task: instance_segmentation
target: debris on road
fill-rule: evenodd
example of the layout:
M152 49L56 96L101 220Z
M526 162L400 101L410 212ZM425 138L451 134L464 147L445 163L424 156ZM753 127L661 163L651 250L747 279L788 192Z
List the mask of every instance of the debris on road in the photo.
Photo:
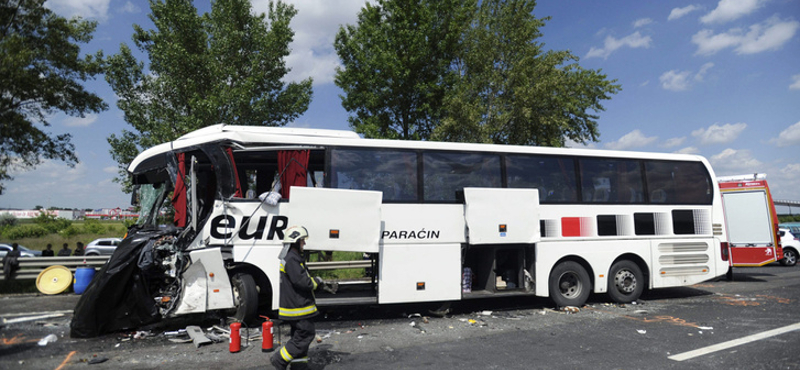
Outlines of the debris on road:
M186 331L193 340L194 341L195 347L199 348L201 345L208 344L212 343L212 340L207 337L203 332L199 326L190 325L186 327Z
M58 338L55 334L49 334L36 343L40 346L46 346L48 343L55 342L59 339Z

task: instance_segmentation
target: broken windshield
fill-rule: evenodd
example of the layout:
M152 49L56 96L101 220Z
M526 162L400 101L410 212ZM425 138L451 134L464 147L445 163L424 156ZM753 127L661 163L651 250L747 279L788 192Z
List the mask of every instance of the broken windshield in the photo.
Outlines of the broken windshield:
M166 210L162 210L162 206L167 196L169 187L165 184L160 183L156 184L144 184L139 188L140 210L140 216L137 222L137 226L156 226L164 221L166 216Z

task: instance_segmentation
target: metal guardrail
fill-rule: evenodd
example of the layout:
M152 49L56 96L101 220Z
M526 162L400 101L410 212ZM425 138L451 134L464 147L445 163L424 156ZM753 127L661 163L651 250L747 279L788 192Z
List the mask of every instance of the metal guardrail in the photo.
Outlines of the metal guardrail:
M60 265L69 268L71 272L75 272L78 267L92 267L97 268L101 267L109 260L110 256L75 256L73 257L31 257L19 258L20 269L17 272L15 279L21 280L26 279L36 279L41 271L51 266ZM4 280L4 274L0 274L0 280Z
M74 273L78 267L91 267L100 268L109 260L110 256L77 256L75 257L28 257L19 259L20 268L17 272L15 279L21 280L26 279L36 279L41 271L51 266L60 265L67 267ZM367 260L361 261L340 261L318 262L308 262L306 265L309 270L357 269L358 268L368 268L372 266L371 261ZM4 276L1 271L3 266L0 265L0 280L4 280Z

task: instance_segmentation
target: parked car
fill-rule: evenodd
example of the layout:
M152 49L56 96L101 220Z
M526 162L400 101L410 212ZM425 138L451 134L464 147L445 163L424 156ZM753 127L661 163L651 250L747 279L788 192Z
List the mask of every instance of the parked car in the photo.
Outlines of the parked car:
M88 244L85 248L85 255L89 256L108 255L112 255L122 240L121 238L101 238L93 241Z
M785 266L792 266L796 265L800 249L800 235L794 234L789 229L779 228L779 234L781 238L781 243L783 250L784 258L779 262Z
M29 249L21 245L18 245L21 257L37 257L41 256L41 251ZM0 258L3 258L8 252L12 250L12 244L0 243Z

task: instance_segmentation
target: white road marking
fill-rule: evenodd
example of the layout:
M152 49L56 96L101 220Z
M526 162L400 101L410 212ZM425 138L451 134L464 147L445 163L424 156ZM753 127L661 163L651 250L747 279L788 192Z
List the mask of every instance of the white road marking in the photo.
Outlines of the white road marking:
M800 323L795 324L771 330L722 343L705 347L699 349L670 356L667 358L677 361L683 361L718 351L724 350L730 348L740 345L764 339L800 329Z

